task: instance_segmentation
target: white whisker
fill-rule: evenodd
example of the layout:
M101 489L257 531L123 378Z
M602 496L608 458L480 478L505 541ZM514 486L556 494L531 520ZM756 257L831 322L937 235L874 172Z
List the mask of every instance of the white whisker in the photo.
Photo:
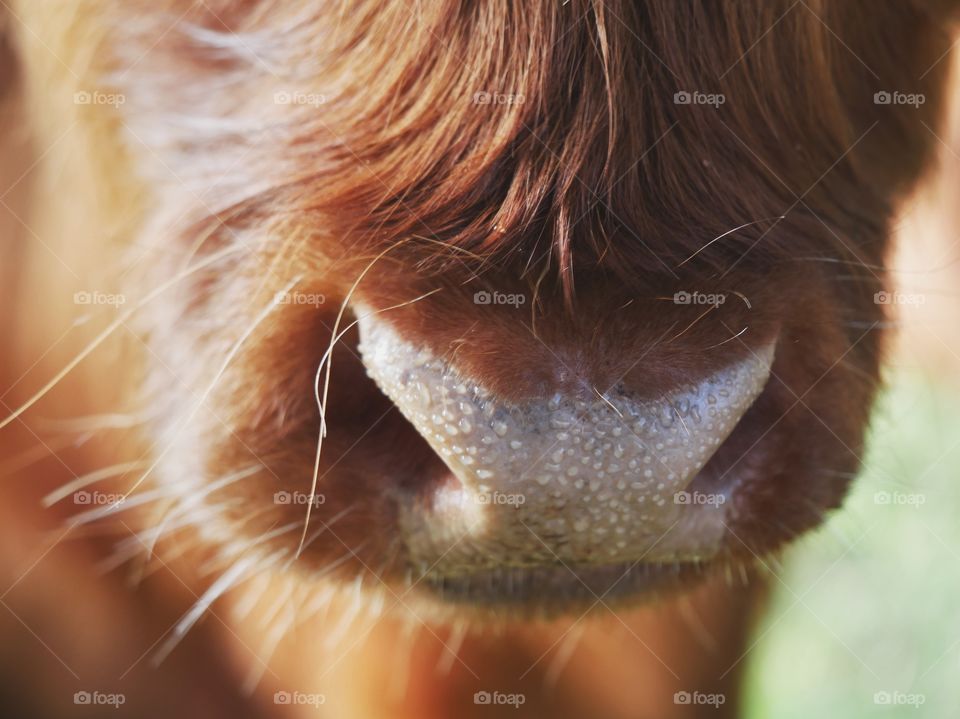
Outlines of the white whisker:
M171 638L164 643L152 660L155 665L159 665L170 653L213 602L229 590L239 584L254 567L257 561L257 557L245 557L235 563L220 576L203 594L177 624L174 629Z
M319 470L323 439L326 435L326 409L332 368L332 352L337 342L351 329L359 323L360 319L355 320L338 332L342 317L349 301L360 282L376 261L398 245L393 245L385 250L372 261L357 278L344 299L334 325L331 341L318 366L314 384L314 394L320 414L321 424L315 457L310 493L300 543L295 556L299 556L302 551L308 530L319 477ZM371 312L368 316L410 305L440 291L439 287L414 299ZM326 370L322 399L319 390L319 382L325 363Z
M89 485L108 478L122 475L146 465L147 461L132 461L109 466L80 476L55 490L44 497L42 501L43 506L47 508L67 497L71 494Z
M36 421L36 426L40 429L51 432L82 433L98 430L111 429L127 429L141 425L146 421L145 417L127 413L110 413L106 414L93 415L63 419L53 419L41 418Z
M240 251L239 247L232 246L213 254L197 264L163 283L149 293L141 300L122 312L61 370L39 390L5 419L0 422L0 430L12 423L41 399L78 365L138 311L165 291L192 274L214 264L225 257Z
M134 491L148 477L175 445L176 440L180 433L196 415L214 389L215 389L221 378L246 341L263 321L279 306L273 300L256 316L251 324L229 350L213 378L185 418L179 422L174 432L174 438L154 459L150 466L136 481L128 492ZM280 293L287 293L298 284L301 278L297 277L284 288Z
M695 252L677 265L677 268L681 267L691 260L711 245L725 237L746 227L764 222L779 221L785 218L785 214L780 216L767 218L745 223L739 226L729 230L714 238L702 246Z

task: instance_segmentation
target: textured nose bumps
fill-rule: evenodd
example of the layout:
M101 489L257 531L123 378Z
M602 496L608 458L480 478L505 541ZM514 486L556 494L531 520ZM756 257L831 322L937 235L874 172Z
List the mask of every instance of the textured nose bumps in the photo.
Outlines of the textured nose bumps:
M531 567L571 562L601 565L655 559L701 559L711 555L724 531L724 496L707 503L691 502L682 493L763 389L773 356L772 343L695 384L680 387L657 399L643 400L618 387L601 397L575 398L558 395L517 404L505 403L442 359L404 340L386 320L367 313L361 320L361 353L369 374L443 460L455 478L428 496L401 497L401 527L413 566L447 578L503 567Z

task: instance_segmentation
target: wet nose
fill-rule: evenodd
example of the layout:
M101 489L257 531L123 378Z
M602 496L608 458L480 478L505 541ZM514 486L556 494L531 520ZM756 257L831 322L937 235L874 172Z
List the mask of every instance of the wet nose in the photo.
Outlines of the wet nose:
M764 388L774 353L774 344L763 345L728 366L669 390L657 397L641 397L619 384L604 394L558 391L547 397L513 401L496 396L479 378L467 376L448 360L406 340L383 316L360 312L361 356L369 374L444 462L452 477L427 498L411 497L400 510L410 556L436 572L455 574L503 566L533 566L560 561L598 563L628 562L647 555L648 559L700 559L711 555L724 531L724 496L704 505L684 500L685 490Z

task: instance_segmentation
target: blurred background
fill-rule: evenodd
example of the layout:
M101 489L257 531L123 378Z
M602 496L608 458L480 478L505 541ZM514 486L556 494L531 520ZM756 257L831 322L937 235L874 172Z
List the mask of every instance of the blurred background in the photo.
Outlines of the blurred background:
M896 330L889 348L885 386L875 414L864 469L844 509L769 565L773 595L752 644L741 660L747 671L747 716L751 719L829 717L960 717L960 385L960 103L954 102L945 129L937 130L940 152L937 169L904 204L896 229L898 253L891 258L892 282L905 300L890 306ZM180 661L155 668L148 659L151 646L192 604L196 597L171 580L147 579L174 591L157 591L153 607L121 602L129 589L116 571L96 583L85 581L97 555L86 546L59 542L63 518L40 507L45 488L11 480L44 472L53 449L68 463L82 466L83 445L50 448L23 434L13 442L20 449L0 454L0 529L0 668L17 667L16 681L0 681L0 716L36 716L36 706L18 713L18 701L28 695L39 702L50 679L71 683L72 667L82 667L86 684L121 675L138 693L150 696L159 716L167 716L165 686L176 685L199 707L228 695L236 699L224 716L254 716L257 711L241 695L241 680L230 656L212 655L208 648L223 641L224 630L211 620L187 636ZM0 167L0 289L17 284L20 266L13 250L30 231L11 208L19 206L30 184L11 157L31 152L18 117L13 111L0 113L1 156L9 163ZM53 348L15 387L0 387L0 413L13 407L70 357ZM7 334L13 313L0 310L0 338ZM6 364L21 366L5 353L0 339L0 377ZM85 388L79 381L69 389L81 396ZM51 596L49 586L63 587L63 595ZM0 72L7 66L0 46ZM23 678L36 686L17 686Z
M811 717L960 717L960 263L960 117L955 96L944 131L938 131L939 164L933 176L905 203L896 229L897 253L891 262L893 283L904 303L891 305L895 325L886 368L886 386L875 409L863 470L846 503L823 527L794 544L779 563L771 563L773 600L745 660L748 670L748 717L806 718Z

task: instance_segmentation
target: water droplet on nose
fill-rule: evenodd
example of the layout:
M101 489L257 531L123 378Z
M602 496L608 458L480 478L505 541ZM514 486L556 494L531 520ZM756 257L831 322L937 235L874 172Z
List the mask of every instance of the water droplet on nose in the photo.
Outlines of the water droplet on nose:
M420 396L420 400L424 408L426 408L430 406L432 399L429 390L426 385L421 382L418 382L417 385Z

